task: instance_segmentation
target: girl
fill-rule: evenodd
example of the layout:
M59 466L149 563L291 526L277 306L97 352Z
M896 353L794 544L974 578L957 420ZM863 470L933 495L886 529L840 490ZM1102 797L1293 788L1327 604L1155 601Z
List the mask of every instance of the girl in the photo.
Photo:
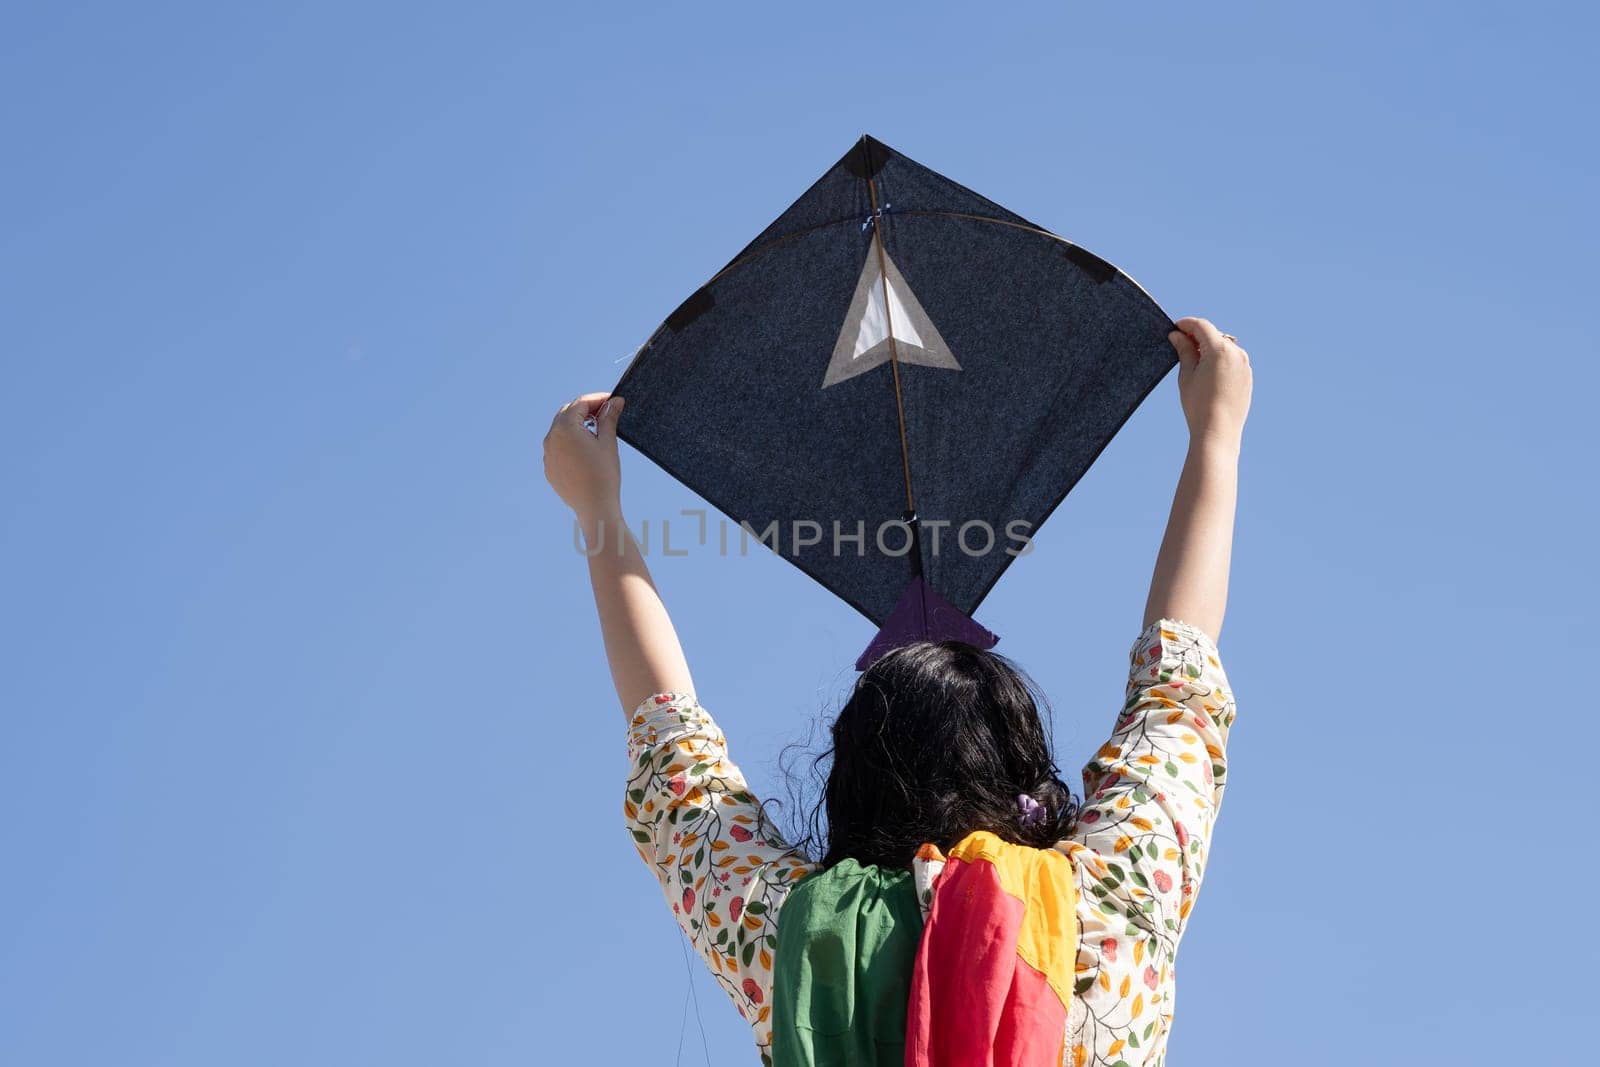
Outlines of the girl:
M728 756L724 736L699 702L673 626L622 519L616 429L624 398L590 393L560 409L544 442L545 473L592 543L609 546L587 560L612 676L627 722L631 775L623 808L636 848L660 881L679 925L750 1025L764 1063L970 1063L1161 1064L1174 1013L1174 956L1199 888L1225 778L1227 737L1236 709L1215 645L1223 620L1229 572L1239 449L1253 384L1247 353L1204 318L1186 318L1169 337L1179 355L1179 392L1191 438L1131 659L1126 698L1109 739L1084 768L1081 807L1059 778L1031 684L1003 657L956 642L920 643L890 652L863 673L832 727L831 768L813 831L821 856L809 856L781 839Z

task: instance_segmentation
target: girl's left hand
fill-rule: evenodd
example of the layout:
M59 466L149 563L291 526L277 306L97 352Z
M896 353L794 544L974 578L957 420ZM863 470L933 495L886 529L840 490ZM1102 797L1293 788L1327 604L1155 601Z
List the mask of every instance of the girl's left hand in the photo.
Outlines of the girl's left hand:
M543 460L546 477L561 499L583 519L600 518L620 512L620 466L616 437L617 420L624 405L623 398L593 392L576 398L558 411L543 442ZM583 424L591 416L597 422L592 434Z

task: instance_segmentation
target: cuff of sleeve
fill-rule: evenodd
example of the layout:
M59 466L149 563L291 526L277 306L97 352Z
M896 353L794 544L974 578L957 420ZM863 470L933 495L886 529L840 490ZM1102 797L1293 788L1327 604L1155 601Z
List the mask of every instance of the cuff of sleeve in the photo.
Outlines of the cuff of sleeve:
M709 715L700 705L692 693L662 692L648 697L638 705L629 717L627 748L630 761L636 761L642 752L676 736L699 730L716 729Z
M1213 660L1220 660L1216 644L1212 637L1200 628L1177 619L1163 618L1149 625L1135 641L1130 652L1130 660L1136 665L1141 663L1159 662L1174 651L1194 648Z

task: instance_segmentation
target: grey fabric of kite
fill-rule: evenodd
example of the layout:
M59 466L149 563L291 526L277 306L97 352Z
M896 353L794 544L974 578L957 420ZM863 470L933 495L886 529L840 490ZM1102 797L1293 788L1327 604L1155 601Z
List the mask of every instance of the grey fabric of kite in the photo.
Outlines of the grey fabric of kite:
M865 137L720 272L679 307L645 344L614 389L627 400L618 435L736 521L776 534L777 551L876 623L882 623L919 570L930 588L969 616L1022 547L1011 531L1035 532L1176 360L1166 336L1173 322L1138 285L1103 260L875 141ZM921 527L914 559L901 519L913 509ZM895 366L883 346L906 350ZM876 268L877 236L887 269Z

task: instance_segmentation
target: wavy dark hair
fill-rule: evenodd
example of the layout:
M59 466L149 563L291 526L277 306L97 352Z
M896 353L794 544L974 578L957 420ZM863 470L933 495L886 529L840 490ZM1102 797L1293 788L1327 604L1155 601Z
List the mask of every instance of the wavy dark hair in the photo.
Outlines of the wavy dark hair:
M1047 723L1048 705L1028 677L1005 657L958 641L916 643L891 651L863 672L831 726L829 747L813 760L813 770L826 784L811 808L801 843L826 869L847 858L892 867L908 867L921 843L933 842L946 851L973 830L988 830L1013 843L1046 848L1066 836L1079 807L1056 767ZM1045 808L1042 819L1025 823L1018 795L1028 795Z

